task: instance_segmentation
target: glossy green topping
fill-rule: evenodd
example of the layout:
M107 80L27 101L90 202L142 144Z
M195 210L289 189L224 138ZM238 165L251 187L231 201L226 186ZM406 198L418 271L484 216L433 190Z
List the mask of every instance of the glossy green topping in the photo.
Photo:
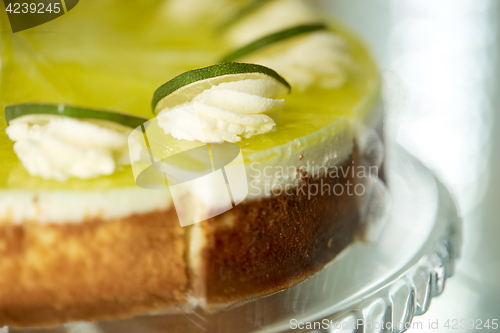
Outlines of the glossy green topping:
M215 27L202 20L181 29L175 21L165 20L164 16L158 15L157 7L149 7L134 2L124 7L122 2L114 1L106 2L107 11L97 10L102 5L92 2L81 2L78 12L72 14L71 20L58 19L25 32L13 34L0 34L0 53L2 60L2 69L0 73L0 111L11 105L33 103L79 105L98 110L119 110L138 117L151 118L151 102L152 92L168 79L190 70L214 64L232 49L214 31ZM307 139L330 124L336 124L341 119L363 119L370 116L373 104L378 101L379 76L377 68L368 51L360 40L340 25L329 22L337 34L347 41L357 69L344 86L333 90L318 88L302 93L294 91L288 96L280 118L276 120L276 130L246 139L238 143L246 160L257 161L257 155L281 154L280 146L301 138ZM7 124L2 110L0 117L0 190L60 190L83 191L104 190L136 186L131 167L125 166L111 175L88 180L70 179L65 183L30 176L20 162L13 149L14 142L10 140L5 131ZM100 22L93 33L89 33L89 22ZM80 43L68 43L68 39L83 41L85 47ZM176 32L165 35L165 31ZM46 33L47 29L56 33ZM140 10L143 15L137 15Z
M219 61L222 63L234 61L247 55L266 47L281 41L298 36L303 34L312 32L320 30L326 30L327 26L322 23L317 24L305 25L297 26L287 29L265 36L238 49L227 55Z

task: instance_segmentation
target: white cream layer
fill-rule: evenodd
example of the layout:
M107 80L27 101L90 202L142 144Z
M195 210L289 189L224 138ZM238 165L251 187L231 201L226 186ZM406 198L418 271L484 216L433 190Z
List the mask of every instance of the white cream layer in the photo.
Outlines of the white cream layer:
M239 81L222 83L205 90L199 94L191 101L171 108L167 108L161 111L158 116L158 124L167 134L171 134L174 138L182 140L218 143L223 142L237 142L244 138L268 132L274 128L275 123L272 117L277 117L284 105L284 99L275 99L279 91L278 83L270 80L258 79L249 79Z
M135 187L120 188L104 191L100 190L90 191L74 191L60 190L50 191L0 190L0 223L19 224L30 222L45 224L79 223L98 219L108 221L125 217L134 214L144 214L155 211L161 211L169 209L173 205L168 190L148 190Z
M115 172L117 165L130 165L128 150L128 136L132 129L114 123L79 120L71 117L52 115L27 115L12 120L6 130L7 135L14 143L14 150L26 170L33 176L39 176L45 179L54 179L60 181L64 181L70 178L88 179L111 174Z

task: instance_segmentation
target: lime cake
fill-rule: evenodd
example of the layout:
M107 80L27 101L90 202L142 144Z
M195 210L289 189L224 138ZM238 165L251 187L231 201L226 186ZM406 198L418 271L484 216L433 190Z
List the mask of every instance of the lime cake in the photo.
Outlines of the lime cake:
M180 311L195 308L211 311L288 288L317 272L363 233L367 168L377 168L366 135L379 130L383 119L378 104L379 77L374 61L361 41L341 26L321 16L301 0L251 1L215 1L213 6L200 6L196 11L182 10L179 0L126 4L115 1L83 1L67 15L27 31L1 35L0 103L3 117L0 121L0 299L0 324L24 327L51 325L69 321L121 318L157 310ZM1 30L10 30L3 12ZM188 172L206 175L203 182Z

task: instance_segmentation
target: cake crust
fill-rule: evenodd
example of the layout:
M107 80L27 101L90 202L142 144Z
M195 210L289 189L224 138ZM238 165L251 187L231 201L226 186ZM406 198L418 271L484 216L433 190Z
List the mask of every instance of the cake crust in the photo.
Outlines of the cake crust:
M346 195L329 195L325 192L337 184L346 187L348 182L355 184L351 172L346 177L336 178L323 177L314 179L305 176L299 187L318 186L319 193L309 196L307 192L295 191L293 196L284 194L257 200L251 204L235 206L231 211L200 224L206 236L206 245L202 250L202 281L193 281L198 284L205 286L206 295L196 295L206 298L208 304L227 303L250 297L265 295L287 288L300 282L319 270L352 242L360 228L360 220L357 197ZM354 159L350 158L338 167L342 168L351 167Z
M43 326L78 320L96 320L117 317L124 317L151 310L184 303L187 289L187 279L184 255L184 229L179 226L174 210L132 216L111 221L94 220L79 224L52 225L31 223L21 225L1 226L0 231L0 280L0 325L25 326Z
M343 176L331 178L327 176L316 178L303 175L298 187L318 185L320 192L312 196L295 188L292 195L282 194L243 203L216 217L188 227L181 228L174 209L134 215L116 220L93 220L78 224L47 224L27 223L20 225L3 225L0 229L0 269L6 274L0 275L0 324L22 327L55 325L66 321L116 319L171 307L192 308L193 304L187 304L187 296L196 300L198 305L209 311L243 300L272 293L295 285L318 271L353 241L363 228L359 212L359 198L355 195L324 193L326 186L355 184L359 181L349 172ZM352 156L337 167L343 168L359 164L356 147ZM193 238L193 231L197 231L202 238ZM201 241L195 248L197 252L193 254L193 243Z

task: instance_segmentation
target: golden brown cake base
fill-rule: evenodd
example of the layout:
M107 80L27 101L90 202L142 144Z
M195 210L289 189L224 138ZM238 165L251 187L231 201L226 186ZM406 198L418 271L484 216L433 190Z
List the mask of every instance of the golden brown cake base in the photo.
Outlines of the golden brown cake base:
M88 221L79 224L47 225L28 223L19 226L5 225L0 227L0 305L0 325L25 326L42 326L77 320L95 320L119 318L179 305L187 307L186 294L198 300L207 311L223 304L268 294L284 289L302 281L319 270L347 246L363 228L360 221L358 205L360 198L355 195L329 195L324 190L326 185L357 183L350 173L345 177L312 179L304 176L301 185L318 184L320 188L319 194L308 197L307 190L290 196L285 194L240 204L231 210L214 218L189 227L181 228L174 210L138 215L111 221ZM194 228L203 236L199 253L193 253L188 243L201 240L193 237ZM345 168L359 164L356 157L347 159L341 166Z
M184 255L184 229L180 228L174 212L158 212L142 215L135 215L115 221L89 221L81 224L49 225L26 224L21 226L0 226L0 313L0 325L27 326L49 325L71 320L98 319L129 316L156 308L164 308L184 302L188 284Z
M357 198L346 194L338 196L327 194L328 188L339 184L346 187L348 181L353 185L353 180L349 174L346 178L328 178L314 179L304 178L299 187L298 195L289 196L285 194L237 206L230 211L232 221L228 222L223 215L200 224L207 238L207 245L202 253L204 265L201 269L204 276L196 285L205 286L208 304L230 302L246 298L269 294L286 288L300 282L324 266L352 241L360 225L357 203ZM345 168L352 165L351 158L339 167ZM316 195L311 195L317 191L315 185L319 190ZM308 198L308 188L312 189Z

